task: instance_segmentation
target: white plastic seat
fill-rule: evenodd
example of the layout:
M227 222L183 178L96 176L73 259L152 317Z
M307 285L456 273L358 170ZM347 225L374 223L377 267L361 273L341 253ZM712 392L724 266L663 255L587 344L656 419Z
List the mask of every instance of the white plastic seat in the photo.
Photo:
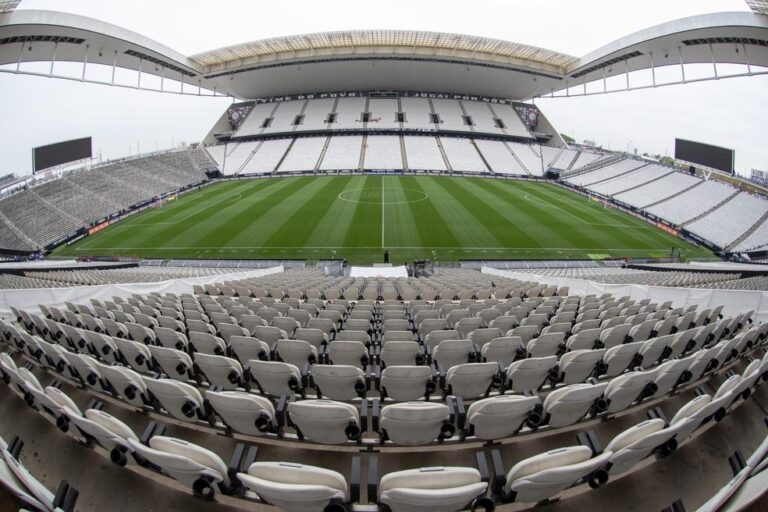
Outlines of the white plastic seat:
M382 363L385 367L394 366L408 366L422 363L424 358L420 345L414 341L391 341L381 346L381 351L379 356Z
M249 365L249 361L256 360L268 360L270 355L270 346L265 342L252 337L238 336L232 336L230 339L230 344L233 356L239 360L244 367Z
M266 343L271 346L280 339L288 338L287 333L279 328L270 326L262 326L256 325L251 332L251 336Z
M237 478L247 489L255 493L264 501L288 512L312 512L321 511L332 502L348 502L347 483L343 476L337 472L322 468L293 463L275 462L255 462L248 469L246 473L238 473Z
M632 341L641 341L648 340L652 334L657 321L655 320L646 320L639 324L633 326L630 330L629 335Z
M317 349L308 342L300 340L281 339L276 342L276 355L279 360L293 365L299 368L303 368L308 364L315 364L318 360L318 356Z
M116 344L113 340L111 336L104 334L88 331L84 331L84 335L91 347L93 352L99 358L110 364L117 362L119 357Z
M236 432L248 435L261 435L276 428L275 413L274 407L268 399L254 394L238 391L227 391L215 392L208 389L205 393L206 399L213 409L222 419L224 424Z
M152 371L152 355L147 345L127 339L113 338L121 355L130 366L138 372L142 372L146 373Z
M467 363L469 361L470 355L474 353L474 345L468 340L443 340L434 349L432 355L434 360L439 364L441 369L445 371L456 365Z
M433 373L431 368L427 366L388 366L382 371L381 380L382 396L397 401L413 401L435 392L435 385L433 379Z
M483 361L498 363L502 368L506 368L518 358L525 356L525 349L519 337L497 337L482 346L481 350L481 354Z
M565 350L565 346L564 341L565 337L565 333L559 332L542 334L527 343L526 349L530 357L542 357L560 354Z
M382 345L395 341L416 341L416 336L413 332L406 330L391 330L383 333L381 341Z
M475 398L483 395L487 396L496 378L497 384L501 383L499 365L493 362L489 363L467 363L454 366L447 370L445 380L446 388L446 392L451 395L459 396L465 399Z
M579 421L589 413L599 413L605 408L602 398L608 383L590 384L575 384L554 390L548 394L543 403L543 411L544 421L551 427L555 428L570 425Z
M593 328L591 329L584 329L575 334L571 335L566 342L566 348L569 350L575 350L599 348L602 344L600 337L601 330L598 328Z
M673 440L678 428L673 427L665 428L664 420L657 418L644 421L622 432L613 438L609 444L605 447L605 451L612 452L609 462L608 470L611 475L618 475L630 469L658 448L673 449L678 444Z
M592 450L585 446L573 446L553 450L525 459L515 464L507 474L504 489L504 493L508 500L522 503L537 502L552 498L562 491L570 487L578 482L595 474L596 470L601 469L606 465L612 454L609 450L596 457L592 457ZM600 483L599 477L595 477L596 483Z
M371 338L367 331L346 330L342 330L337 333L334 341L355 341L363 344L367 346L371 344Z
M289 420L297 429L301 437L323 444L342 444L360 439L361 434L360 419L358 411L354 405L328 400L300 400L288 404L288 414Z
M314 385L317 389L318 395L333 400L348 401L365 395L366 389L365 375L362 370L357 367L350 365L316 365L312 367L312 377Z
M109 389L123 400L132 405L138 407L144 406L148 400L147 389L146 385L140 374L130 368L100 364L99 367L101 375Z
M479 349L481 349L488 343L497 338L503 337L504 333L497 328L478 328L468 334L467 338Z
M454 324L454 329L458 331L461 338L468 338L470 334L476 330L483 329L485 326L485 322L480 318L475 317L471 318L464 318L460 320ZM502 334L496 334L492 337L497 337Z
M384 475L379 485L379 503L386 505L393 512L419 512L427 510L434 512L454 512L459 511L485 493L488 484L481 480L481 475L477 469L462 467L432 467L401 471Z
M472 402L467 411L467 421L471 428L471 432L478 438L484 440L495 440L510 436L516 433L526 421L530 418L541 401L537 396L501 395ZM537 414L529 424L534 427L540 423L541 418Z
M622 373L629 368L635 366L642 361L638 356L641 348L644 342L634 342L607 348L603 359L606 365L605 375L609 377L614 377Z
M196 495L211 498L215 495L219 484L229 487L230 483L226 465L218 455L204 448L180 439L162 436L154 436L149 441L149 447L135 440L128 440L130 450L158 467L165 473L182 483L190 487Z
M173 348L179 350L187 350L188 342L186 335L181 332L178 332L169 328L157 326L154 330L156 338L156 342L160 345L167 348Z
M95 440L95 442L107 450L111 451L116 448L125 450L128 446L127 440L130 439L135 441L139 440L133 431L123 422L103 411L96 409L87 409L82 416L78 415L74 415L69 418L72 424L87 438Z
M565 384L572 384L584 382L588 378L593 375L601 364L604 355L606 351L604 348L597 350L577 350L565 353L561 357L559 361L560 379Z
M669 422L670 427L674 427L678 430L676 438L679 443L687 439L701 424L711 413L710 405L712 402L712 396L705 394L694 398L680 408Z
M608 388L606 389L605 396L609 403L607 413L615 413L624 410L637 400L653 394L657 388L655 384L652 384L655 375L655 371L634 371L616 377L607 384Z
M194 353L194 363L199 371L210 385L220 387L225 390L233 390L243 385L243 369L240 363L235 359L223 356L200 353Z
M190 331L188 341L195 351L209 354L222 355L226 355L227 346L224 340L219 337L209 333ZM230 341L235 337L231 337Z
M551 356L547 357L522 359L510 364L506 371L506 383L508 388L519 393L538 390L548 378L553 376L553 372L557 369L558 360L556 356Z
M662 363L659 367L654 370L654 377L653 381L656 387L656 391L649 397L653 398L659 398L668 394L677 386L685 383L690 379L690 375L687 371L691 363L690 359L676 359Z
M188 384L170 379L156 379L145 377L143 378L147 388L158 401L163 408L176 419L183 421L195 421L198 417L199 413L203 410L203 399L198 389Z
M604 348L609 348L623 344L628 338L631 327L629 324L622 324L611 327L605 328L601 326L602 331L600 335L600 340Z
M449 424L450 410L446 404L431 402L405 402L407 403L386 405L381 411L380 426L382 433L382 439L387 439L397 444L410 446L421 445L451 437L455 431L455 427Z
M665 336L649 339L644 341L640 349L639 353L643 358L641 365L643 369L649 368L656 364L668 351L669 344L674 340L672 335Z
M194 371L192 358L187 353L174 349L155 346L148 346L152 356L162 370L164 374L171 378L184 381L193 378Z
M264 361L250 360L250 371L253 378L262 392L275 396L292 395L297 392L302 388L302 375L298 367L288 363L271 361Z
M370 356L367 348L365 344L359 341L345 341L335 340L326 346L326 353L331 363L335 365L351 365L361 369L366 368L370 363Z
M83 354L77 354L69 352L63 352L62 355L67 361L71 372L85 384L89 387L101 391L102 387L100 382L101 377L97 361L91 356Z

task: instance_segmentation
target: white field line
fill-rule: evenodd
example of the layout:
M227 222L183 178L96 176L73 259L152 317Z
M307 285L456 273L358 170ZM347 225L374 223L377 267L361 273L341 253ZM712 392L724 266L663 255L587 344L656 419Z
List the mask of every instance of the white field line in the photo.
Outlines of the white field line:
M214 250L221 251L245 249L272 250L287 249L291 250L314 249L342 249L346 250L367 249L382 249L378 246L337 246L332 246L228 246L224 247L218 246L209 247L203 246L180 246L153 248L141 247L100 247L95 250L147 250L152 251L175 250ZM390 246L391 249L433 249L465 251L476 250L520 251L529 250L552 251L593 251L642 252L652 252L661 251L667 253L669 248L645 249L607 248L603 247L597 248L570 248L548 247L505 247L501 246L489 247L443 246ZM77 251L87 250L78 247Z
M383 250L385 243L385 231L384 233L385 225L385 212L384 189L384 182L381 178L381 210L382 208L381 215L381 247Z

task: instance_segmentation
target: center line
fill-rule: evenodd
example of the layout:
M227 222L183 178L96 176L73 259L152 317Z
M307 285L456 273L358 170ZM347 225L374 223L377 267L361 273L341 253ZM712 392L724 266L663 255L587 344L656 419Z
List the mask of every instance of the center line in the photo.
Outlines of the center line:
M385 206L384 197L383 176L381 179L381 201L382 211L381 215L382 221L381 229L382 235L381 247L384 248L385 242L384 228L385 228L384 214Z

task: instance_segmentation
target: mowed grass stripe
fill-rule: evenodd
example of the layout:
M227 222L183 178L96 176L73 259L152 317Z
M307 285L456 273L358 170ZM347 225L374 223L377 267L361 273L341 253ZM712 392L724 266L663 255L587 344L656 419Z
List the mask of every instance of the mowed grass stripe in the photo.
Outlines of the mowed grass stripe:
M547 198L558 200L560 204L571 204L578 208L580 217L593 223L596 233L610 234L616 240L633 246L644 243L659 250L674 246L682 248L690 247L684 240L674 237L653 227L641 220L614 209L606 208L599 203L587 199L582 196L560 189L552 185L547 184L539 188L539 193Z
M330 210L332 206L351 179L350 177L341 177L337 179L320 179L316 182L319 186L313 190L313 194L305 197L304 201L294 213L283 222L279 229L264 243L264 247L283 246L289 246L293 244L297 246L309 245L308 240L316 229L324 230L320 224L326 212ZM307 191L312 190L307 187ZM288 199L292 201L293 197Z
M382 176L368 176L358 198L358 202L354 214L354 220L350 225L344 240L343 246L348 248L363 247L381 247L381 206L380 202L381 198Z
M191 217L186 223L186 229L174 235L173 227L160 235L167 241L161 245L170 247L185 246L225 247L229 245L238 245L244 233L255 224L256 218L265 208L272 204L279 204L290 184L290 180L269 180L261 183L258 187L245 190L242 195L233 197L231 201L221 204L213 216L204 211Z
M419 235L417 227L419 223L413 216L409 205L410 201L416 201L420 199L421 195L418 191L412 190L404 180L390 176L383 178L384 216L384 235L385 245L400 246L419 246L424 245Z
M418 235L418 243L412 244L400 244L400 246L451 247L461 247L462 245L457 239L441 214L437 209L432 197L428 197L425 201L411 202L406 205L415 224L415 229ZM403 177L402 181L406 187L415 191L429 195L422 185L428 183L420 178L410 177Z
M324 214L313 232L307 240L305 245L309 247L342 247L348 231L355 220L354 216L358 201L368 179L366 176L356 176L350 178L341 194L343 194L343 199L337 195L333 203Z
M427 192L439 215L444 221L453 237L458 243L457 247L501 247L500 243L488 229L485 219L478 219L470 210L471 205L465 203L468 197L464 195L458 196L450 190L452 178L442 178L436 177L422 182L423 191ZM434 248L438 245L428 244Z

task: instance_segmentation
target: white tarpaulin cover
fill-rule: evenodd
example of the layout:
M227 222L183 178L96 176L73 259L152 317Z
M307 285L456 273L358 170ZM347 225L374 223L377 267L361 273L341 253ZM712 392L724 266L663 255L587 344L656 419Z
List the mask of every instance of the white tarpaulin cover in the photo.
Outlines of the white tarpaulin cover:
M243 279L253 278L283 272L283 266L269 268L200 277L175 279L160 282L116 284L42 289L6 289L0 290L0 316L8 317L12 314L10 307L33 312L39 312L38 304L59 308L65 307L65 302L76 304L90 304L90 298L102 301L110 300L114 297L128 297L134 294L145 295L152 293L192 293L194 285L214 284Z
M405 266L391 267L380 266L368 267L364 267L352 266L350 272L350 277L374 277L397 278L407 278L408 276L407 270Z
M666 287L631 284L607 284L581 279L548 276L495 269L483 266L482 273L561 287L568 287L570 295L600 295L608 293L618 297L627 296L635 300L649 299L653 302L661 303L672 300L674 307L686 307L694 304L700 308L711 308L722 305L724 316L732 316L754 310L753 320L757 323L768 321L768 291L747 291Z

